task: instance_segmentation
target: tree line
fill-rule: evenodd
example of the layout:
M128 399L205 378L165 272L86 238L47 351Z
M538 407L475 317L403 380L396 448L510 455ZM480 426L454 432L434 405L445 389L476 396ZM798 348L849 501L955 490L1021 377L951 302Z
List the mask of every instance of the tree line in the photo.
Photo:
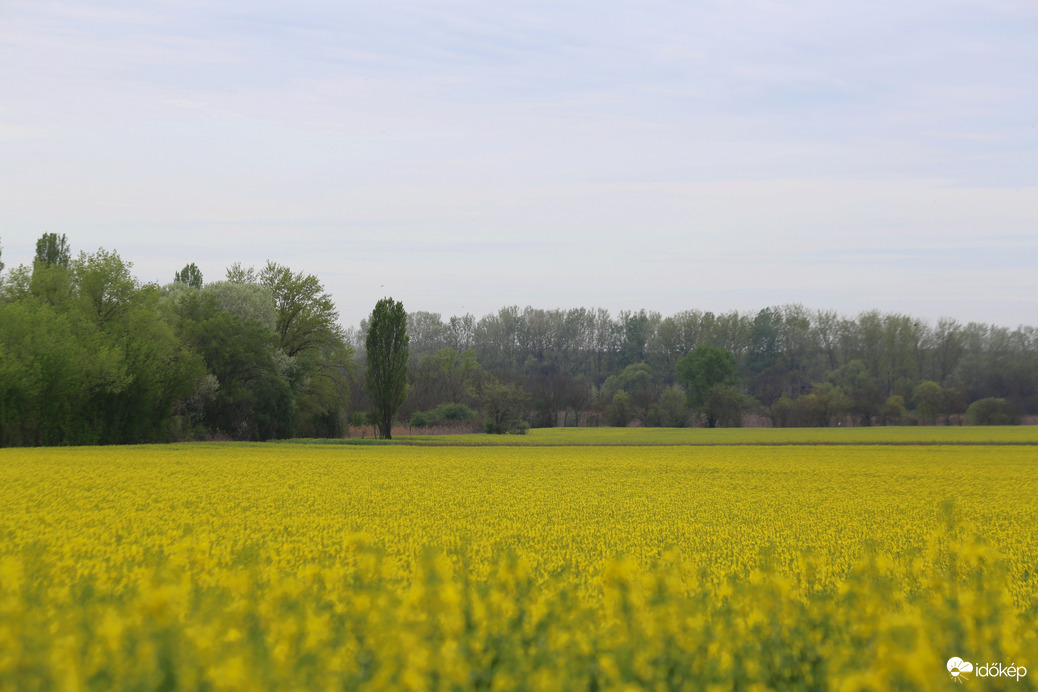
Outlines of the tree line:
M801 426L1018 422L1023 415L1038 413L1038 329L1026 326L1011 328L944 318L932 324L905 314L867 311L853 317L793 304L768 307L752 313L687 310L671 316L644 310L611 314L605 309L544 309L510 306L478 319L470 314L445 318L435 312L408 313L410 394L398 413L403 422L444 402L463 404L477 411L484 406L486 380L515 388L529 400L525 418L533 427L617 425L672 426L761 424L779 426ZM368 327L365 322L348 333L356 344Z
M530 426L583 425L738 425L751 420L776 426L1018 421L1021 415L1038 414L1038 332L1032 327L1009 328L943 319L932 325L906 315L869 311L853 317L791 305L768 307L754 313L687 311L669 316L643 310L611 314L603 309L549 310L511 306L482 317L403 311L402 303L382 303L357 327L342 329L335 305L317 277L270 261L259 269L233 264L219 280L207 282L194 263L174 272L167 285L140 282L116 251L72 254L66 236L49 233L39 238L33 263L0 272L0 445L105 444L195 439L259 440L292 437L340 437L365 428L388 438L394 424L421 429L430 424L466 422L489 432L521 432ZM391 412L380 398L369 327L384 308L407 330L389 330L380 338L407 346L396 360Z

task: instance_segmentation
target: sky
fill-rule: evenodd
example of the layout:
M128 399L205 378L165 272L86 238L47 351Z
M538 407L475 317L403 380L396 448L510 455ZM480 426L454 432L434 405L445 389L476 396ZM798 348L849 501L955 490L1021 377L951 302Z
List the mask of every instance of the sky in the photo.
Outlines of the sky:
M745 311L791 302L852 315L868 309L1014 326L1038 324L1038 8L1033 0L712 1L306 0L89 0L1 0L0 5L0 243L7 268L31 261L36 239L47 231L66 234L74 251L117 250L141 280L167 283L187 262L197 263L207 281L219 280L232 262L261 267L268 259L318 277L333 296L344 326L357 325L385 295L403 301L405 309L481 316L508 305L560 308Z

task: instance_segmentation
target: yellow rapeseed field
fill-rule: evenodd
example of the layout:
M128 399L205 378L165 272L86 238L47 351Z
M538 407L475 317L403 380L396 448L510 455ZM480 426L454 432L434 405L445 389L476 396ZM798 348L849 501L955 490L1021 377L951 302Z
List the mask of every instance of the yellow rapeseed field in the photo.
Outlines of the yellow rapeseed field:
M721 446L443 447L325 444L197 444L165 446L0 450L0 691L61 690L867 690L1034 689L1038 670L1038 448L1031 446ZM973 670L948 671L952 657L972 663Z

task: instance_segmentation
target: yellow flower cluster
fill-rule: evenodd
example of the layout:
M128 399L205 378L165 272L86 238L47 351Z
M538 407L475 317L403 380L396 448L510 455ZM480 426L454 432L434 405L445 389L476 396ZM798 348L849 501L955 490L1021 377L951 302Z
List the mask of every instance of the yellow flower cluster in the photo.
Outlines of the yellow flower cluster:
M1034 668L1026 677L985 680L984 689L1034 690L1038 670L1038 463L1030 446L536 447L462 448L312 444L201 444L157 447L0 450L0 692L43 690L947 690L954 681L944 667L950 657Z

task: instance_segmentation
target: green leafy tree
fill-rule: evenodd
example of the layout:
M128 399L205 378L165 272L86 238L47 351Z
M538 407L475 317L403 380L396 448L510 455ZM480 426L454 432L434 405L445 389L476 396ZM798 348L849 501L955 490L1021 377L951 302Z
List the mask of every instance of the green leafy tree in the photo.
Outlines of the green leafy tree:
M32 265L31 272L15 270L11 288L17 293L30 294L53 306L67 306L73 295L73 278L68 266L56 263L49 264L37 261Z
M590 407L592 400L593 388L590 384L590 378L583 374L579 374L567 380L562 398L563 408L563 425L580 425L581 412L587 412ZM572 423L570 423L570 413L572 413Z
M46 233L38 239L33 263L30 288L32 293L52 305L61 305L67 302L72 294L72 279L70 271L71 253L67 238L64 234Z
M366 386L372 405L379 438L391 439L393 421L407 394L407 372L409 341L406 329L407 317L402 303L386 297L377 303L370 317L366 341L366 355L367 359Z
M935 425L937 415L945 409L946 398L943 388L936 382L928 380L922 382L913 389L912 396L917 412L921 420Z
M128 378L127 386L118 394L99 394L95 399L98 409L102 411L105 424L102 442L116 444L168 441L183 431L174 421L180 403L197 392L206 376L205 364L201 355L189 349L175 334L170 324L164 320L155 306L159 290L153 286L144 289L121 319L108 322L104 328L104 334L111 347L117 350Z
M799 424L797 406L791 398L785 395L782 395L768 407L768 413L775 427L792 427Z
M729 398L720 391L710 392L714 388L738 386L736 374L737 365L735 356L723 348L712 346L698 346L677 362L678 381L687 387L688 407L705 415L707 427L716 427L719 419L729 413L713 407L722 402L727 406Z
M225 277L227 281L237 284L249 284L257 282L257 273L253 267L244 268L240 262L235 262L227 269Z
M71 252L66 235L58 235L54 233L46 233L38 239L33 263L40 263L47 267L55 265L68 269L71 261Z
M685 402L685 398L679 387L671 386L663 389L656 403L650 410L651 424L663 427L685 427L688 422L688 414Z
M741 427L742 417L743 412L751 405L751 400L734 385L724 384L720 384L710 387L705 393L703 410L708 413L708 427ZM709 425L712 419L714 425Z
M310 437L340 437L346 433L349 422L348 411L355 370L352 347L343 341L337 341L323 347L320 351L303 353L292 359L292 382L296 397L296 433Z
M840 388L828 383L824 383L814 386L809 393L801 396L793 401L796 408L796 415L801 424L813 427L829 427L848 411L850 406L850 400Z
M967 409L964 394L958 389L951 387L943 387L942 390L944 405L945 425L951 425L953 415L965 413Z
M878 416L881 412L884 399L882 386L878 378L873 375L862 360L856 359L827 374L827 380L838 387L848 396L850 412L859 418L861 425L868 426L872 424L873 418Z
M755 376L776 365L780 359L781 353L779 340L781 321L781 315L771 308L764 308L758 312L753 321L750 331L748 342L748 351L746 357L746 364L751 376Z
M181 270L175 273L174 282L186 285L194 288L201 289L203 285L203 277L202 273L195 263L190 263Z
M0 421L0 437L8 444L108 444L163 441L170 439L174 412L182 398L189 396L205 373L201 358L184 347L158 308L159 292L156 286L139 286L117 254L102 251L93 256L82 255L66 268L60 263L35 262L30 284L52 290L26 290L13 297L9 305L12 312L1 319L5 345L0 344L1 356L17 387L0 386L16 401L22 422Z
M255 318L238 316L220 307L217 294L210 285L201 291L185 291L174 306L178 322L178 332L187 345L203 357L208 371L217 379L218 387L205 408L203 423L209 430L235 439L256 440L290 437L293 433L295 405L287 375L291 365L277 347L277 337L267 324Z
M227 273L235 278L225 284L229 287L264 291L273 308L273 327L278 339L278 347L287 359L287 373L295 398L296 419L294 427L298 434L326 437L338 437L346 432L348 421L347 413L353 370L353 352L338 324L338 313L330 297L316 276L292 271L285 266L270 261L257 275L236 265Z
M650 316L643 310L637 313L623 312L619 315L619 326L621 339L618 356L618 366L623 367L640 362L644 362L645 358L646 333L650 322Z
M139 292L140 285L131 272L132 264L121 259L117 252L99 249L97 253L90 255L83 253L73 262L71 267L77 293L85 312L101 327L112 320L125 316L131 308Z
M529 397L519 385L503 383L493 378L488 378L483 384L481 399L484 418L484 429L489 434L525 434L530 426L526 418L529 408Z
M93 323L74 311L61 310L43 301L30 298L0 305L0 402L0 445L48 445L95 444L104 441L104 417L106 413L100 405L104 396L121 394L130 383L123 359L118 351Z
M452 348L443 348L432 354L422 357L415 368L413 374L415 405L421 409L428 409L440 403L472 403L476 383L481 374L481 369L472 350L460 352Z
M616 427L625 427L629 424L633 417L630 401L630 397L627 392L622 389L614 392L607 411L607 420L610 425Z
M241 320L253 319L257 321L273 333L277 320L277 315L273 297L267 287L254 283L236 283L229 281L219 281L204 285L203 293L212 296L218 309L229 313ZM186 291L175 299L183 300L192 293Z
M269 261L259 275L260 283L269 289L273 297L277 312L276 330L282 350L291 358L304 351L318 348L341 339L341 331L338 326L338 313L330 297L316 276L293 272L287 267Z
M830 426L846 413L850 404L849 400L841 390L830 383L823 383L816 386L808 393L792 399L784 395L767 408L775 427L825 427Z
M885 425L901 425L907 414L907 411L904 399L901 395L892 395L886 399L881 411L881 416Z
M644 424L648 425L649 411L658 400L660 388L655 382L651 368L645 363L636 363L627 366L618 373L607 378L603 384L602 389L606 395L618 393L622 391L627 395L625 399L631 417L639 420Z

